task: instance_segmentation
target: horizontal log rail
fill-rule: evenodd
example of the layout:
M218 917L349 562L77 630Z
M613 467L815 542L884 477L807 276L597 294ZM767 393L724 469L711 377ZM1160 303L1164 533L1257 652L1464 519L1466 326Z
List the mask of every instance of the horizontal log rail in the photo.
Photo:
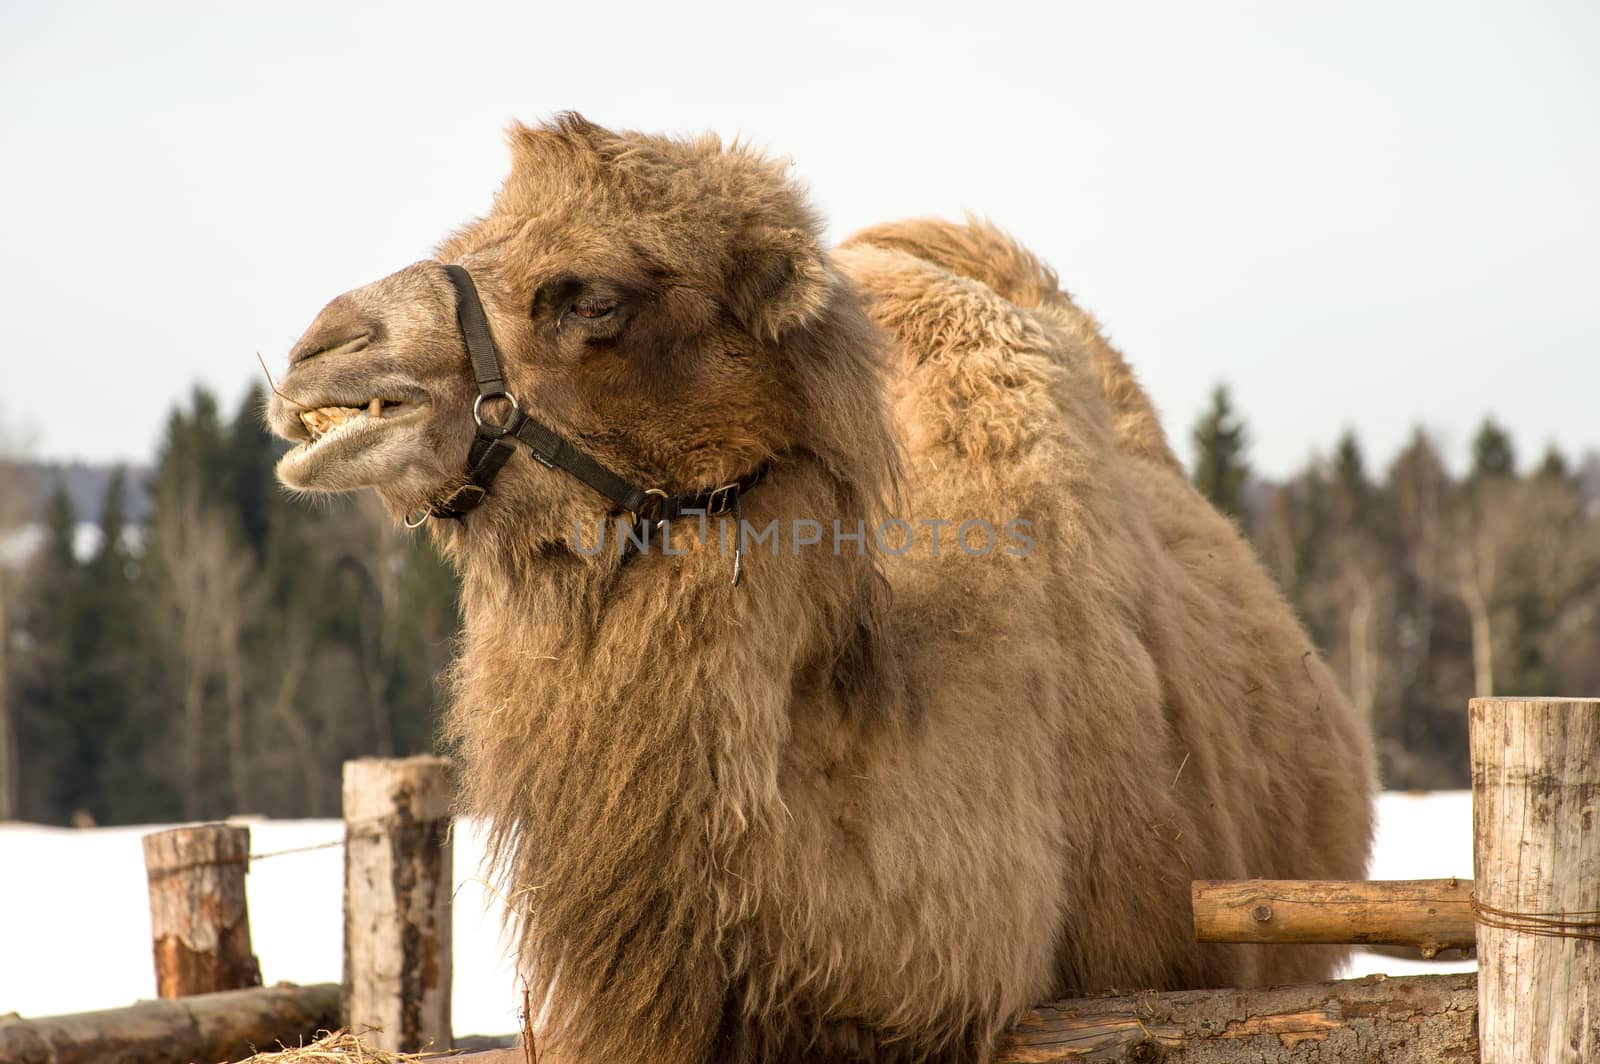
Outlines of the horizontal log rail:
M1066 1000L1030 1011L1004 1038L994 1064L1067 1064L1092 1060L1101 1064L1234 1064L1245 1060L1265 1064L1344 1060L1380 1060L1388 1064L1455 1064L1477 1060L1475 974L1460 974L1364 979L1250 990L1199 990ZM471 1053L449 1059L466 1064L525 1064L519 1049ZM541 1052L540 1064L572 1064Z
M1390 1064L1438 1064L1476 1060L1476 976L1472 972L1447 975L1363 979L1259 989L1196 990L1065 1001L1031 1011L1003 1040L995 1064L1063 1064L1074 1061L1180 1064L1233 1064L1245 1060L1269 1064L1303 1061L1380 1060Z
M38 1018L0 1017L0 1064L178 1064L238 1060L249 1056L255 1049L314 1040L318 1031L338 1026L340 988L336 983L300 986L261 987L142 1002L122 1008Z
M1451 879L1392 881L1295 881L1261 880L1225 881L1196 880L1191 886L1196 939L1203 942L1389 945L1417 947L1428 958L1445 949L1471 950L1476 942L1471 880Z

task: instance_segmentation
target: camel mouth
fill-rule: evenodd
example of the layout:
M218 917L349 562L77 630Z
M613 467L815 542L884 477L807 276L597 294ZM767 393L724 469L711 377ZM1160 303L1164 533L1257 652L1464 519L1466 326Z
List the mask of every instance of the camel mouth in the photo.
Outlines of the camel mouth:
M297 420L307 433L306 444L315 445L337 432L362 420L377 421L403 419L417 412L418 404L413 401L385 399L374 397L361 406L328 405L300 410Z
M377 466L389 466L395 455L410 451L402 439L415 436L415 429L427 422L432 404L422 397L390 398L375 396L359 403L335 400L315 405L305 404L284 413L293 415L275 421L279 433L298 442L278 462L278 478L289 486L311 490L343 491L364 485Z

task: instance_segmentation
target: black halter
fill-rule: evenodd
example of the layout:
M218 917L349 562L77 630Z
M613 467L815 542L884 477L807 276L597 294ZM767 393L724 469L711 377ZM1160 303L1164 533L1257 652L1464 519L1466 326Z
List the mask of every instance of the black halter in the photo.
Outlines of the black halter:
M457 318L479 392L472 409L477 431L468 454L466 482L428 510L433 517L459 520L483 501L496 474L514 452L516 441L527 447L535 460L548 468L561 470L610 500L617 507L654 526L688 512L716 515L739 510L739 496L756 484L766 472L765 464L739 480L715 488L679 495L669 495L659 488L641 488L620 477L548 427L523 412L506 386L496 346L471 276L466 269L453 263L443 267L457 293ZM511 414L499 425L484 419L483 402L502 398L511 404Z

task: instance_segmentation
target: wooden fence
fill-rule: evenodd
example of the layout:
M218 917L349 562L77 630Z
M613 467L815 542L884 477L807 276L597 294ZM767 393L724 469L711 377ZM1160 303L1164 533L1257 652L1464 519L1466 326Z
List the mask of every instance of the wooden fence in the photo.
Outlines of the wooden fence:
M1004 1040L998 1064L1082 1061L1205 1064L1233 1061L1382 1061L1392 1064L1481 1061L1487 1064L1600 1061L1600 699L1475 699L1470 706L1474 821L1474 881L1447 879L1396 882L1196 881L1193 886L1194 929L1201 942L1342 943L1414 948L1424 957L1476 950L1480 974L1365 979L1277 988L1153 992L1058 1002L1029 1012ZM251 949L243 885L249 858L248 829L225 825L180 828L145 839L159 1001L103 1012L29 1020L0 1020L0 1064L218 1060L245 1056L250 1045L290 1044L336 1025L359 1031L375 1047L408 1051L449 1049L451 854L448 823L449 765L440 758L351 761L345 769L345 959L342 985L263 988ZM474 1064L517 1064L521 1049L453 1057Z

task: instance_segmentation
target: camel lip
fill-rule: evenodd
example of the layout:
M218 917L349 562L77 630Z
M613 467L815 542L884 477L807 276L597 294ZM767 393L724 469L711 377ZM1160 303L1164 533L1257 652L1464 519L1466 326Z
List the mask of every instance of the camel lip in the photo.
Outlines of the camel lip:
M385 417L373 417L361 412L315 435L302 425L303 435L295 446L282 455L277 464L279 478L287 483L316 490L348 490L347 486L319 488L315 484L328 482L332 471L349 466L368 453L399 442L407 435L416 436L430 417L433 405L425 402L409 404L399 413Z
M307 422L307 415L328 414L345 410L366 410L376 401L380 404L383 421L397 423L432 408L432 396L421 387L407 383L379 380L358 392L349 383L323 387L297 394L293 373L281 383L281 389L270 400L267 417L269 428L277 435L292 442L314 442L322 433L314 432Z

